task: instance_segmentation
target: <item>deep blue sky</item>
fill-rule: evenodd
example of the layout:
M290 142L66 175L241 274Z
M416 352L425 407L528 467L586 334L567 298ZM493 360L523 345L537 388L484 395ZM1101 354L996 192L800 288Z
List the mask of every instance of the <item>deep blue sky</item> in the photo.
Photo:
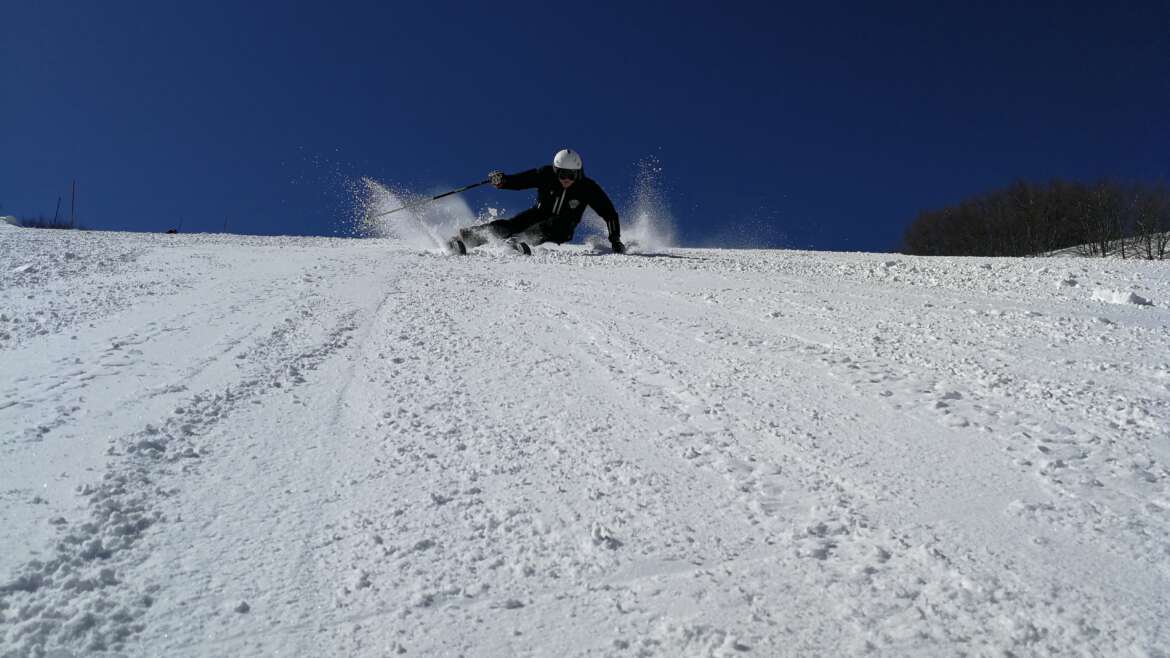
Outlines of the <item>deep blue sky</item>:
M473 182L495 167L511 171L542 164L566 144L582 152L588 169L622 208L632 201L638 161L654 156L663 167L664 191L686 244L740 241L743 233L779 245L828 249L892 250L913 215L1022 178L1170 178L1170 2L1014 2L698 3L500 2L70 2L9 2L0 10L0 214L52 215L57 197L77 178L81 223L101 229L164 230L183 218L185 231L219 231L228 216L230 231L334 235L350 212L344 182L363 175L426 192ZM480 189L466 195L473 208L493 203L518 211L530 202L528 194Z

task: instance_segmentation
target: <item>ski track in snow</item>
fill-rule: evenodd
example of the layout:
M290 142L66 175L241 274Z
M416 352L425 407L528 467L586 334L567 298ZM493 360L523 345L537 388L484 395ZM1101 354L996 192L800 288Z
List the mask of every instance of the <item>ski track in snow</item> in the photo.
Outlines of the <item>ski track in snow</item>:
M1034 259L925 259L875 254L694 250L607 257L578 248L540 249L529 259L487 251L455 259L374 240L142 235L21 230L0 226L0 569L0 656L77 655L987 655L1166 655L1170 560L1170 359L1170 268L1159 263Z

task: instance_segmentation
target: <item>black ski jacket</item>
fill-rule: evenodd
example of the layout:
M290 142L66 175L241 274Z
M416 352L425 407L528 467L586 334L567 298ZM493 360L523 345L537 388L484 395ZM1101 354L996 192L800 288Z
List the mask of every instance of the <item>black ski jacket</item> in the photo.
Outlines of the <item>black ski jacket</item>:
M591 207L606 223L610 241L620 240L620 226L618 214L612 202L598 183L583 175L567 189L563 188L552 165L546 166L514 174L506 174L500 189L519 190L537 188L535 207L557 223L565 226L571 232L581 220L586 206Z

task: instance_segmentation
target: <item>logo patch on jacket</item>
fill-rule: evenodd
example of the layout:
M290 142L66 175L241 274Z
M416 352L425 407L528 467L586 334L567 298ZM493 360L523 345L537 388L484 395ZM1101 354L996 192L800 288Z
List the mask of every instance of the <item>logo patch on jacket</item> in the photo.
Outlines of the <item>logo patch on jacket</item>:
M575 209L580 205L580 201L576 199L573 199L569 201L569 205L571 209Z

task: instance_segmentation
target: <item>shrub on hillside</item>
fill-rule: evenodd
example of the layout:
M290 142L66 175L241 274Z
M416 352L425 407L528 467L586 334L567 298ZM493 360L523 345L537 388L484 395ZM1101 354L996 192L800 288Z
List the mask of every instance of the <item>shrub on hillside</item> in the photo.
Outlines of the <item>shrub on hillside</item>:
M917 255L982 256L1028 256L1074 247L1084 255L1166 259L1170 224L1170 191L1165 184L1149 185L1105 180L1090 184L1055 180L1045 184L1018 181L1007 187L960 203L952 207L921 212L904 233L902 252Z
M27 228L66 229L84 229L80 224L75 225L63 218L57 218L57 219L40 216L41 217L23 218L16 219L16 225Z

